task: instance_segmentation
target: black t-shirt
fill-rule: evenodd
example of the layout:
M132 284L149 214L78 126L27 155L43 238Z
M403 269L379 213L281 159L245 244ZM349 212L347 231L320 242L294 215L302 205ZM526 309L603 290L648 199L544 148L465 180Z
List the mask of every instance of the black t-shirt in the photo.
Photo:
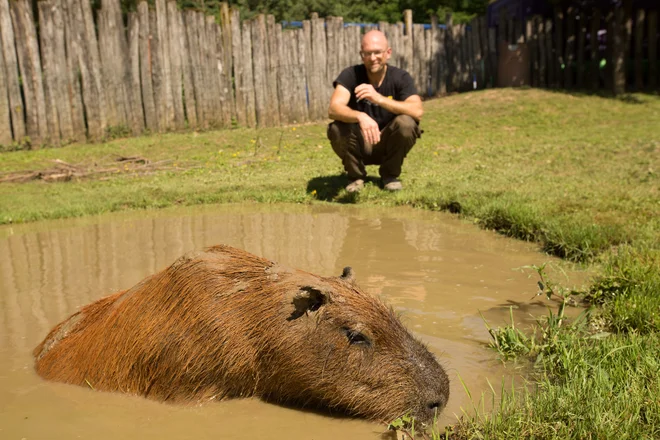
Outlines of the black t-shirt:
M364 99L358 102L354 91L357 86L361 84L369 84L366 68L363 64L358 64L344 69L333 83L333 88L340 84L352 93L348 105L353 110L364 112L374 119L378 124L381 130L397 115L388 111L381 107ZM377 92L386 97L398 101L403 101L413 95L417 95L417 91L412 78L405 70L392 66L388 65L384 79L379 87L374 87Z

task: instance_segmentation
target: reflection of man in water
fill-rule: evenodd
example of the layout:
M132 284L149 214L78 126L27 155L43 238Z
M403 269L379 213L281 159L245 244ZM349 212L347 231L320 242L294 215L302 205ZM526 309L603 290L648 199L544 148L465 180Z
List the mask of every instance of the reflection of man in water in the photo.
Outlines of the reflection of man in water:
M399 218L381 217L359 217L349 216L344 240L336 260L339 266L353 266L359 286L375 295L388 294L388 303L397 304L410 299L422 301L426 298L425 280L419 276L422 272L422 264L417 257L420 251L408 235L405 221Z
M378 164L384 188L390 191L397 191L403 188L399 178L403 161L409 151L420 136L419 122L423 113L422 103L411 77L406 71L387 64L392 52L385 35L381 31L373 30L363 35L360 54L364 63L349 67L342 71L333 84L335 89L330 101L329 117L335 121L329 125L327 133L334 151L341 159L351 182L346 188L349 193L362 190L367 175L365 165Z

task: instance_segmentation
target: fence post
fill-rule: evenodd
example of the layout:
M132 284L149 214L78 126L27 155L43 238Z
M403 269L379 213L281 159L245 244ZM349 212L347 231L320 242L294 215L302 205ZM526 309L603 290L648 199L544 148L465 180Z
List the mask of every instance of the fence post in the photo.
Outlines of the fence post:
M648 43L649 59L649 85L648 83L649 90L655 90L658 85L658 76L659 74L658 69L657 46L657 36L658 10L654 10L649 13L648 22L648 31L649 39Z
M16 49L22 81L27 123L27 132L33 145L38 145L48 141L48 129L46 119L46 110L42 76L41 63L31 5L27 0L11 0L10 9L14 30L16 34Z
M576 10L574 6L569 6L566 15L566 41L564 63L565 61L564 76L564 87L569 90L573 88L574 82L574 71L573 64L575 60L575 50L576 36L575 32Z
M623 8L618 8L615 10L614 25L614 29L613 36L614 34L613 56L612 55L613 63L613 92L616 96L625 92L625 55L626 51L624 47L626 32L624 18L624 12Z
M26 131L24 115L24 104L21 95L18 74L18 62L16 57L15 44L15 37L10 14L8 0L0 0L0 38L2 45L0 48L4 55L4 60L6 68L6 75L9 110L13 132L13 140L20 143L26 135Z
M402 68L412 74L413 74L414 64L414 57L413 30L412 9L407 9L403 11L403 15L405 30L405 34L403 35L404 51L403 66Z
M576 85L578 89L583 89L584 85L585 69L584 63L585 59L585 54L586 32L587 32L586 25L586 17L584 12L579 14L578 29L578 45L577 62L576 75L577 73L576 81ZM591 41L597 41L596 39Z
M591 54L590 53L591 64L589 71L591 75L589 75L592 86L592 90L596 90L599 88L600 78L600 61L598 58L599 55L598 44L590 44ZM601 11L597 8L593 8L592 19L590 33L590 42L598 42L598 32L600 28L601 16Z
M635 61L634 65L635 75L635 88L637 92L642 91L644 87L643 80L643 41L645 22L645 11L641 9L637 11L637 16L635 22ZM649 33L649 39L653 38Z

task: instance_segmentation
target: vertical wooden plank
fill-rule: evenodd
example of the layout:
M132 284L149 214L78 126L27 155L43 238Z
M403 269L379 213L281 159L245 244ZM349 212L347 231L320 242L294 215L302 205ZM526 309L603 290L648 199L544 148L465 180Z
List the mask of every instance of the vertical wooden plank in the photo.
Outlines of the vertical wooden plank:
M462 23L461 28L462 47L463 49L462 53L463 59L463 79L462 81L464 90L468 90L471 88L472 70L472 59L471 55L472 51L471 44L471 39L469 33L468 25Z
M347 32L345 30L343 19L342 17L337 17L336 37L337 41L337 60L335 77L348 65L345 59L346 58L345 49L345 41ZM332 78L331 83L336 78Z
M70 97L68 78L69 78L67 60L71 55L67 54L66 45L66 22L65 18L66 12L59 3L51 3L52 21L53 30L51 43L53 46L53 57L51 62L55 91L55 105L57 113L61 139L66 143L76 140L74 119L73 112L82 110L79 95L79 83L76 81L75 85L78 90L77 104L71 95ZM84 123L80 114L80 120L79 124L82 128L79 133L84 133Z
M645 10L639 9L636 14L635 27L635 62L634 66L635 74L635 87L638 92L644 89L643 73L643 42L645 23Z
M540 81L540 69L538 55L538 36L536 32L536 28L535 23L538 17L534 16L527 19L525 25L525 29L526 41L529 49L530 61L530 77L531 85L538 88Z
M614 94L617 95L625 93L626 80L625 73L625 54L626 24L624 20L624 8L616 8L614 15L614 39L612 59L613 59L613 81L612 85Z
M481 68L482 76L481 80L483 88L489 87L490 78L490 74L488 50L488 32L487 21L485 16L481 16L478 20L480 41L479 42L482 60L481 63L482 67Z
M420 24L413 24L413 30L412 34L413 42L413 68L410 73L414 80L418 93L422 96L426 96L426 90L423 75L423 68L425 48L424 33L424 26Z
M54 10L56 9L52 3L48 1L42 1L37 4L38 8L40 31L40 46L42 58L43 86L46 109L45 108L47 128L51 143L57 145L60 141L60 130L57 103L62 101L57 86L58 79L57 72L57 65L55 59L55 49Z
M439 78L438 83L438 92L442 95L446 95L447 93L448 63L447 62L448 56L446 46L446 28L440 28L437 33L439 62L438 65L438 74Z
M232 39L231 13L227 2L220 2L220 24L222 31L222 40L224 63L223 63L225 75L225 86L227 90L226 98L228 99L228 105L230 112L230 121L236 117L235 91L233 86L234 80L233 70Z
M430 40L429 44L430 52L430 64L431 86L431 92L432 96L438 95L440 76L439 67L440 62L439 43L438 37L439 35L437 15L432 15L431 19Z
M497 43L498 39L497 34L497 29L491 26L488 30L488 47L489 67L491 74L491 78L490 82L494 88L497 83L498 79L497 78L497 62Z
M306 73L305 52L306 51L304 33L302 29L297 29L293 31L292 45L293 45L292 51L294 52L293 81L295 88L295 97L294 120L298 123L304 123L309 119L308 116L305 80ZM341 37L341 46L343 46L343 22L341 20L337 23L342 26L338 27ZM338 54L343 57L343 50Z
M156 110L156 105L151 74L152 51L148 2L142 1L138 4L139 30L139 46L141 93L144 109L146 128L152 132L157 132L159 129L158 118Z
M575 28L576 30L576 8L573 6L569 6L566 12L566 41L564 63L565 61L564 78L564 87L570 91L574 85L574 67L575 57L576 35Z
M584 89L585 65L585 57L586 35L587 30L586 27L586 23L587 23L585 14L584 12L579 14L578 27L578 46L576 70L576 85L578 89Z
M14 29L16 36L16 46L24 93L27 125L27 132L34 146L49 142L49 136L46 118L46 109L40 58L31 6L27 0L11 0L10 9Z
M173 114L174 120L173 125L175 129L182 129L185 125L185 120L183 100L184 99L183 82L182 59L183 54L180 47L181 39L180 14L176 2L171 0L166 4L167 12L167 35L169 47L170 69L170 75L172 95Z
M88 96L84 100L89 131L89 135L92 140L99 140L103 138L107 124L105 111L106 103L105 93L102 87L102 80L100 56L98 49L98 43L91 6L91 2L83 0L79 0L80 10L81 35L84 40L84 54L80 55L85 58L85 64L89 74L89 83L91 87L87 91L83 86L83 96Z
M8 79L6 73L6 67L1 44L0 45L0 147L11 145L13 141L11 125L10 106L8 96ZM0 40L2 39L2 35L0 33Z
M266 26L265 15L259 14L252 22L251 26L252 39L254 75L255 103L256 118L257 126L262 127L269 126L272 120L269 116L270 105L268 104L267 83L267 71Z
M159 38L157 13L155 9L149 8L148 14L149 18L149 27L150 49L151 58L150 61L150 71L154 97L154 102L156 106L157 126L157 132L165 132L167 128L167 118L166 114L167 110L165 104L163 79L162 54Z
M170 39L167 30L168 23L167 14L167 8L165 0L155 0L155 4L158 41L158 57L161 68L161 101L163 106L162 113L163 129L170 130L175 128L175 116L172 90L172 86L170 58Z
M297 54L295 59L299 62L295 69L295 82L298 92L298 112L299 110L298 121L302 123L310 120L309 115L309 111L307 99L307 92L306 81L308 65L307 63L308 43L305 33L303 29L296 29ZM344 29L342 24L342 34ZM341 53L343 57L343 49Z
M479 17L475 17L472 21L472 33L473 37L472 41L473 49L473 69L474 79L478 88L485 88L485 73L482 47L481 42L481 23Z
M18 69L18 61L16 56L15 43L15 36L10 13L8 0L0 0L0 39L1 45L0 50L4 59L9 110L10 114L10 118L13 130L13 140L16 142L21 142L27 134L25 125L24 104L21 96Z
M405 61L405 54L404 31L404 25L402 21L398 21L394 26L393 31L396 49L394 65L400 68L403 68Z
M445 33L446 60L445 65L447 69L446 70L447 91L451 92L455 91L454 77L455 71L455 64L454 55L455 51L453 33L454 28L453 25L453 18L452 14L447 14L446 18Z
M314 13L311 17L312 29L312 43L313 47L312 54L312 67L315 74L315 86L318 86L319 93L316 97L316 104L312 107L316 109L315 119L321 119L327 115L326 110L329 102L329 98L332 91L332 83L328 84L326 79L327 77L327 68L326 59L327 55L326 35L324 27L324 20L318 18L318 15Z
M564 39L564 23L565 21L564 12L561 6L557 5L555 8L555 55L556 53L555 62L555 76L557 87L562 88L564 83L564 74L563 69L565 68L564 47L565 40Z
M274 15L268 15L266 19L267 42L268 48L267 71L267 90L269 106L268 112L272 121L272 126L279 126L281 122L280 119L280 103L278 92L279 88L278 81L278 73L280 60L277 33L281 34L281 24L275 21ZM306 20L306 25L303 21L303 28L305 32L311 35L310 23Z
M658 11L654 10L649 12L648 23L648 32L649 38L648 42L649 64L649 82L648 86L649 90L656 90L656 89L660 83L658 63L658 41L657 37Z
M114 127L118 125L118 121L116 105L116 93L111 82L115 79L112 71L114 67L112 56L111 42L108 37L108 29L107 9L100 8L97 12L98 43L101 66L101 87L107 94L105 105L105 111L107 122L110 127Z
M86 139L87 131L84 114L84 107L82 93L82 85L80 79L79 56L80 46L77 40L78 35L77 28L74 21L74 2L70 0L64 0L61 2L62 8L62 13L61 15L64 26L64 47L65 51L60 53L60 58L65 59L66 63L65 70L65 78L68 100L67 102L70 110L73 129L73 133L72 140L81 141Z
M314 120L316 119L314 106L316 90L312 87L314 73L312 63L312 35L311 20L304 20L302 30L305 43L305 50L304 54L305 60L305 83L307 116L308 120Z
M179 41L177 46L180 54L183 96L184 115L188 128L195 130L199 127L199 122L197 114L196 91L194 86L193 71L193 63L194 57L192 56L188 39L188 29L186 15L185 11L177 9L177 14L175 18L178 23L179 33Z
M231 77L226 62L227 58L224 33L222 26L218 24L213 20L213 27L216 38L215 42L216 50L219 89L219 93L222 112L220 119L222 122L223 127L230 127L232 123L233 107Z
M547 49L546 36L543 17L537 16L535 23L538 40L538 64L539 68L538 77L538 87L547 88Z
M414 42L412 12L410 8L403 11L404 32L403 37L404 54L403 61L403 69L408 71L413 76L414 62Z
M219 27L214 16L210 15L204 17L206 32L206 45L207 49L205 53L207 58L208 86L215 90L211 95L210 109L215 127L225 127L229 126L230 120L224 115L228 115L222 77L222 54L218 52Z
M204 83L204 75L203 71L199 45L200 42L198 29L199 27L197 17L198 13L192 10L185 10L182 17L185 25L186 41L186 52L188 60L190 81L192 82L190 98L195 98L191 103L190 99L186 99L187 106L190 108L189 118L194 113L194 118L196 118L196 127L204 129L209 127L206 112L206 101Z
M453 26L454 66L455 66L454 77L454 91L461 91L463 88L464 62L463 53L464 55L463 46L463 32L462 25L458 24Z
M200 77L200 94L203 110L203 120L204 126L212 128L217 126L217 114L214 110L217 102L217 90L213 90L213 78L212 74L213 64L215 56L211 52L206 26L206 15L202 12L197 12L194 14L197 43Z
M433 78L431 74L432 46L431 29L424 28L424 32L425 48L423 66L423 73L425 88L424 93L428 96L433 96L434 93Z
M247 123L246 108L245 87L243 83L244 74L241 30L240 19L240 14L237 7L230 8L231 24L232 54L235 88L236 117L238 125L245 126Z
M280 119L282 124L287 124L292 122L292 106L290 94L291 82L291 54L288 52L290 47L288 43L289 35L291 31L287 30L282 30L278 34L278 57L280 61L279 77L278 80L279 88L278 92L280 97ZM325 82L325 76L321 79Z
M598 35L598 31L600 30L601 16L601 12L599 8L594 8L592 14L590 33L590 58L589 81L591 84L591 89L595 91L595 90L599 89L600 77L600 67Z
M556 65L556 60L554 44L553 30L554 24L550 18L545 21L545 28L546 54L547 60L546 64L547 68L548 88L557 88L556 75L557 70Z
M336 17L330 16L326 18L326 27L325 25L327 47L326 64L327 66L325 70L326 72L325 84L332 83L337 75L337 44L338 42L336 36Z
M288 121L288 107L289 103L286 99L286 84L289 79L287 69L287 60L283 59L286 55L286 51L284 47L283 32L282 26L278 23L276 23L269 29L271 32L269 37L272 41L274 64L276 67L276 73L277 77L276 82L277 86L278 106L280 124L285 125ZM321 92L318 87L312 90L316 96ZM316 76L313 78L318 82L318 77Z
M140 134L144 129L144 117L140 79L139 44L140 46L140 23L136 12L130 12L128 15L128 43L130 78L131 78L128 92L131 97L131 128L134 135Z
M247 20L242 23L242 43L244 58L244 75L243 79L246 101L246 122L248 127L255 127L256 123L255 102L252 52L251 35L251 28L250 24Z
M612 9L605 15L606 38L605 57L606 62L603 74L604 80L604 86L606 90L611 91L613 90L613 83L614 57L613 59L615 36L615 15Z

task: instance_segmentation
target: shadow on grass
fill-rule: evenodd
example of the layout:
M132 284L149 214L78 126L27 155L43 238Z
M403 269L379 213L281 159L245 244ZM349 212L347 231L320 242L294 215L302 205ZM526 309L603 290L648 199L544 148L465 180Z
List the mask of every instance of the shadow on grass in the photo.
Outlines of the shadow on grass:
M348 204L353 204L357 203L358 197L358 193L348 193L343 189L351 182L346 174L341 175L327 176L321 176L313 178L307 183L307 193L313 194L316 199L324 201ZM380 186L380 179L372 177L366 177L365 184L371 183Z

